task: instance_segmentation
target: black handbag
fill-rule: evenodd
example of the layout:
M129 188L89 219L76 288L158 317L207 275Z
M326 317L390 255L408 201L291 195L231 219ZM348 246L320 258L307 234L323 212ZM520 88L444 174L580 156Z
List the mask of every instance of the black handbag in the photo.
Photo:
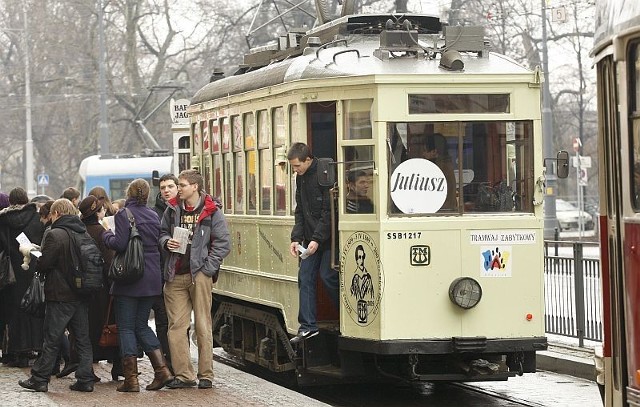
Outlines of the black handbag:
M109 269L108 276L112 281L122 284L131 284L140 280L144 273L144 251L142 239L138 232L135 222L135 219L129 209L125 208L131 226L127 247L125 251L115 255Z
M34 272L32 280L21 300L20 307L23 311L37 318L43 318L45 314L45 304L44 283L44 279L42 279L39 272Z
M10 256L8 250L0 252L0 290L10 285L15 284L16 280L14 271L12 265Z

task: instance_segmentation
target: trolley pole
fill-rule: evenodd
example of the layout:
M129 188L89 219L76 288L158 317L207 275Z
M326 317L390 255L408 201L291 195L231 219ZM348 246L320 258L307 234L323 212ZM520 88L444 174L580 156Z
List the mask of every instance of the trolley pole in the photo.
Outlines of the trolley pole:
M542 34L542 49L544 81L543 80L542 113L543 147L544 158L550 158L555 156L553 149L553 120L551 108L551 96L549 86L548 52L547 45L547 29L546 6L546 0L541 0ZM550 164L548 164L546 171L546 187L544 203L544 239L553 239L555 230L558 226L556 214L556 198L557 178L556 174L555 161L549 160Z

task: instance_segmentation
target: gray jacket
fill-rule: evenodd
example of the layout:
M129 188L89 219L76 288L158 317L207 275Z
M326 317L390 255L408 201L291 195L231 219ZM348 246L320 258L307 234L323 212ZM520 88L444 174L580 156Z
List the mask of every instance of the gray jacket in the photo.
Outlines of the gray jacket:
M202 272L216 281L220 267L224 258L229 254L231 245L229 233L224 215L219 209L215 201L207 194L202 194L196 209L199 213L198 221L193 232L190 255L190 269L192 277L198 272ZM167 209L162 216L159 244L165 259L163 270L165 281L173 281L176 269L176 263L181 254L169 251L166 247L166 243L173 235L173 228L180 223L180 213L183 208L183 202L174 197L168 203Z

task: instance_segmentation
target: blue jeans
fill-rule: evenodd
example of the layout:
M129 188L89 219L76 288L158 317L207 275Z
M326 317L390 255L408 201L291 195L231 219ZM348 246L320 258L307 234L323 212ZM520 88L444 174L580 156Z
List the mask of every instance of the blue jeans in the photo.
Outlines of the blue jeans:
M34 381L39 382L48 382L52 370L56 361L61 345L61 339L67 326L76 338L76 347L79 360L79 365L75 375L78 382L93 383L94 378L92 365L93 361L92 347L89 336L88 307L87 302L61 302L47 301L43 328L44 334L43 351L34 364L31 371Z
M140 344L144 352L148 353L160 348L160 343L153 330L149 327L148 322L151 308L156 298L154 296L144 297L114 296L114 302L116 323L118 327L118 340L122 357L137 356L138 352L138 343Z
M318 329L316 322L317 315L316 306L317 295L316 284L318 271L320 272L320 276L331 298L333 304L338 308L339 304L338 292L339 286L339 279L338 272L331 268L331 249L322 251L318 251L305 259L301 259L298 278L299 292L299 310L298 321L300 324L299 332L308 331L314 331Z

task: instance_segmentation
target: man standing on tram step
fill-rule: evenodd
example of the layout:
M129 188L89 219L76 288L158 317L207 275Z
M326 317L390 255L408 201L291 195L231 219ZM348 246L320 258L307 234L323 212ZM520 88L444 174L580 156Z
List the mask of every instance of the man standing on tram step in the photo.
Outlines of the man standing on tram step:
M71 238L68 232L75 233L85 233L86 228L77 215L77 208L68 199L60 198L53 203L50 210L52 225L42 244L42 254L38 261L37 268L45 275L45 287L46 309L44 323L44 339L43 350L31 369L31 375L29 379L19 381L19 386L39 392L47 392L49 379L61 346L61 338L67 325L69 325L76 338L76 344L79 360L79 364L76 374L77 381L69 386L71 390L91 393L94 389L94 380L92 347L89 335L88 308L88 299L79 297L68 284L66 274L72 269L71 260Z
M173 374L173 370L171 362L171 354L167 336L168 328L168 320L164 297L163 293L156 298L152 306L154 313L154 319L158 338L161 344L162 351L164 354L167 366ZM167 206L167 202L176 197L178 193L177 189L178 179L174 174L169 173L164 175L159 178L159 184L160 192L157 194L154 209L158 216L161 221ZM161 270L164 270L165 255L164 251L161 251Z
M204 191L204 181L202 176L197 170L183 170L178 177L178 196L169 200L167 209L163 214L159 243L164 252L165 303L169 322L168 337L175 379L167 385L168 389L196 387L196 376L191 362L187 332L192 310L194 314L198 351L198 388L205 389L212 388L213 372L213 347L211 310L212 304L212 288L217 278L222 261L230 252L230 236L220 204ZM173 238L175 227L180 227L188 230L188 242L184 255L177 252L181 242Z
M331 268L331 245L330 196L329 187L323 187L318 183L317 174L317 161L312 155L308 146L303 143L294 143L288 151L287 158L293 170L296 174L296 196L295 223L291 233L290 254L296 258L299 254L299 246L306 247L305 258L300 260L298 279L299 291L299 309L298 320L300 324L297 336L289 340L293 345L318 334L318 329L316 319L316 282L318 271L334 305L338 308L338 273Z

